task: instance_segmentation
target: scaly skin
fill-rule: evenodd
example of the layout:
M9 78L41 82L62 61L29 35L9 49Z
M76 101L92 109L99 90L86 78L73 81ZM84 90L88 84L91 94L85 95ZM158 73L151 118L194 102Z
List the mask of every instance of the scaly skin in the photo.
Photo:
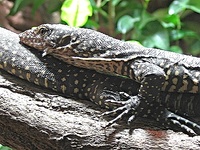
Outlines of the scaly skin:
M161 91L167 92L190 93L200 95L200 60L199 58L153 49L146 48L118 40L98 32L92 30L76 28L58 24L54 25L46 24L31 30L26 31L20 35L20 41L30 46L44 51L43 55L51 54L58 58L63 60L68 63L76 66L95 70L99 72L129 78L140 83L139 94L133 98L139 103L133 105L136 109L141 102L150 103L154 101L161 102L160 95Z
M20 36L22 42L30 46L43 50L45 49L45 52L54 54L58 57L64 56L64 61L83 67L79 62L81 62L90 69L96 69L98 71L125 76L141 83L138 95L133 97L133 98L129 103L132 109L128 110L134 112L133 115L135 115L142 111L144 107L140 106L153 104L156 100L160 102L160 91L170 92L191 93L195 93L199 97L199 67L197 66L199 62L199 58L194 58L192 63L183 64L188 56L176 55L173 59L167 58L172 53L163 53L156 50L155 56L149 51L140 51L142 48L116 40L100 33L89 30L73 28L67 26L57 25L43 25L33 30L29 30L22 34ZM190 83L190 86L186 87L186 83L184 82L182 86L178 85L180 81L179 77L184 77L183 81L186 81ZM171 84L169 82L177 84L167 89L167 84ZM88 57L96 57L94 58L75 58L71 56ZM178 66L176 71L172 68L172 64ZM78 60L78 64L73 60ZM192 78L191 73L195 76ZM168 62L169 59L173 62ZM154 81L161 81L157 83ZM192 87L191 83L194 83ZM159 92L159 95L155 94ZM133 55L134 51L136 54Z

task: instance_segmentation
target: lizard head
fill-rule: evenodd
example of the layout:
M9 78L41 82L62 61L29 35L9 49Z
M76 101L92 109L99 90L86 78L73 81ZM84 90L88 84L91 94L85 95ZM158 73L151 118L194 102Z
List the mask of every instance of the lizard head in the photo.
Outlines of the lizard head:
M124 48L120 48L126 45L123 44L126 43L116 39L115 39L104 34L90 29L79 28L71 27L66 25L56 24L44 24L39 26L23 32L19 34L20 40L23 43L31 47L33 47L40 50L45 50L47 55L49 53L64 55L70 57L99 57L103 58L108 57L115 57L115 53L117 49L126 49Z
M39 50L51 50L53 53L53 50L57 49L61 49L60 50L65 46L66 46L70 45L73 41L71 34L73 28L69 27L68 26L67 30L63 30L61 25L45 24L44 24L37 27L32 27L34 28L25 31L19 34L20 42L31 47L35 48Z

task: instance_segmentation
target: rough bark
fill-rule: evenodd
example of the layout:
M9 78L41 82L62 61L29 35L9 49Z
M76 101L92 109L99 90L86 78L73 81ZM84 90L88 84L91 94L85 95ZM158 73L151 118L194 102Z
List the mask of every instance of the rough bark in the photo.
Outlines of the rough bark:
M17 150L32 150L41 149L45 150L54 149L62 150L69 149L104 149L102 150L111 149L200 149L200 136L190 137L180 132L176 132L169 130L155 129L156 123L145 119L139 119L130 127L126 126L124 122L117 124L105 129L103 127L110 118L101 117L99 116L104 110L88 101L69 99L49 90L39 87L10 75L1 70L0 83L0 143Z

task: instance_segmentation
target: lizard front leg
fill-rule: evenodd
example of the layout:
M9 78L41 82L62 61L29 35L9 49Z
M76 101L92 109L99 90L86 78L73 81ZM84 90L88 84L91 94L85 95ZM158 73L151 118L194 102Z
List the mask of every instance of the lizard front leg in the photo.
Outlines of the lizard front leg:
M153 64L146 62L134 61L131 65L129 73L133 73L129 75L131 78L135 78L136 81L140 83L139 93L134 96L129 96L125 93L121 92L121 97L128 97L124 99L128 99L125 101L116 101L118 102L109 99L109 100L105 101L111 105L117 105L118 108L104 114L107 114L116 113L121 111L122 113L117 117L113 120L108 123L111 124L115 122L125 115L131 112L132 113L132 117L130 117L129 121L134 120L135 117L139 115L140 116L144 114L147 115L145 114L149 113L144 111L149 110L149 108L153 102L158 101L160 102L160 91L165 81L165 74L163 70L159 67Z
M134 109L135 104L137 104L136 100L135 102L135 97L123 92L115 92L106 90L106 91L101 92L104 98L105 103L109 103L107 105L111 104L114 109L112 111L108 111L102 114L103 116L106 115L113 115L117 116L112 120L111 119L105 127L107 127L117 122L122 119L127 118L127 124L131 126L131 122L133 122L135 118L139 116L142 117L146 117L154 119L154 120L159 122L165 129L171 129L181 131L191 136L199 135L200 133L200 126L196 123L178 115L167 109L163 106L157 102L153 102L150 104L148 104L143 101L141 101L140 106L139 105L137 109Z
M134 120L137 115L141 116L145 110L149 110L149 108L152 102L159 101L160 95L160 91L165 81L165 74L163 70L159 67L153 64L146 62L134 61L130 66L129 72L131 78L135 78L136 81L140 83L139 93L134 96L129 96L122 92L120 94L128 100L124 101L116 101L118 102L109 99L109 100L105 101L111 105L117 105L118 108L104 114L108 115L113 113L122 112L120 115L113 120L109 122L109 125L115 122L127 114L131 112L133 114L132 115L129 120L130 121ZM148 111L144 113L144 114L148 113Z
M136 81L140 83L141 85L139 89L138 97L141 99L146 100L144 101L148 103L151 101L158 100L160 95L161 88L162 88L165 82L166 75L163 69L156 65L146 62L145 62L136 61L131 64L130 69L132 69L133 75Z

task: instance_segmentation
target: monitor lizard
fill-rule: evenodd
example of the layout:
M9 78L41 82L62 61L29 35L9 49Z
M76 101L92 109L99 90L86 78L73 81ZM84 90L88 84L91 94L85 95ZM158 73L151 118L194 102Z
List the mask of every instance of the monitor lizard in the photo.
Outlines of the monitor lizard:
M60 59L70 64L80 67L95 70L101 73L118 76L124 79L128 78L140 83L138 94L129 102L134 111L130 109L136 116L140 112L143 107L139 105L148 105L155 101L160 102L161 100L160 93L163 92L192 93L200 96L200 58L175 53L151 48L147 48L130 43L118 40L96 31L89 29L70 27L66 25L56 24L45 24L24 32L19 35L21 42L44 52L43 55L51 54Z
M72 66L59 61L55 59L50 56L42 57L40 52L32 49L30 50L20 44L19 45L19 40L18 35L4 29L0 28L1 41L0 42L0 68L5 70L12 74L41 86L52 89L52 90L63 93L67 96L75 97L81 99L86 99L90 100L98 105L109 109L113 107L110 103L106 103L106 100L120 101L125 103L127 99L131 98L130 94L131 95L136 95L138 92L139 84L132 80L128 79L124 79L117 77L104 75L91 70L83 69ZM165 107L157 103L145 106L143 114L145 116L150 116L163 122L167 124L174 124L178 127L187 132L194 135L200 133L200 126L172 112L176 112L183 115L187 114L189 116L199 116L198 106L200 105L198 102L198 97L193 95L187 94L183 94L173 93L171 94L166 92L161 94L164 103L170 104L165 106ZM124 106L121 111L122 113L127 110ZM112 122L116 121L121 117L117 117ZM188 99L190 99L191 105L188 104ZM123 91L129 94L124 95ZM176 98L177 102L174 102L174 98ZM178 103L179 105L175 105ZM169 110L167 109L169 106Z

